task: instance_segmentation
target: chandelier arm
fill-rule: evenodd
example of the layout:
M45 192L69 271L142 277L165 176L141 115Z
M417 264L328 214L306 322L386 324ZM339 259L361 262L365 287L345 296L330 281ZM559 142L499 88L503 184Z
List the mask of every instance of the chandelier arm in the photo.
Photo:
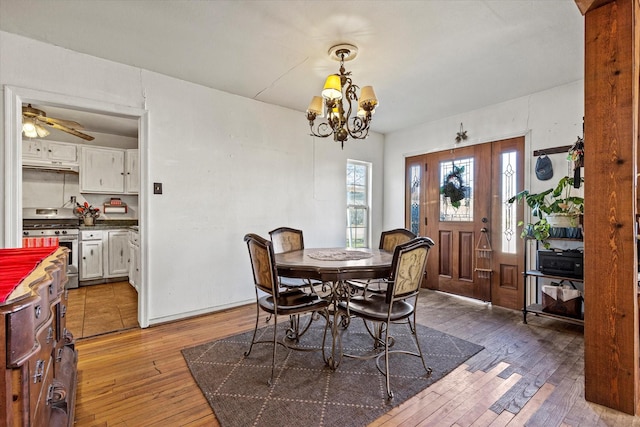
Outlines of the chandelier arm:
M319 137L324 138L329 136L334 132L327 122L322 122L315 126L315 130L313 123L310 123L310 126L311 136Z
M369 132L370 122L370 115L367 115L367 117L363 118L356 116L351 118L352 125L347 124L347 129L350 136L355 139L363 139L367 137Z

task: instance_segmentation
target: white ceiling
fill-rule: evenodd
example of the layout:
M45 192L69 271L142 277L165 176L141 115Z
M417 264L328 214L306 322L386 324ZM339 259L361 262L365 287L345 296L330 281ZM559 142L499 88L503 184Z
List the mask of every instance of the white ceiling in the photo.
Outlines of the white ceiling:
M304 112L312 96L319 94L326 75L337 72L338 64L327 57L328 48L340 42L358 45L358 58L345 64L357 85L373 85L381 102L374 117L373 130L383 133L468 111L582 79L584 66L584 20L573 0L294 1L154 0L0 0L0 29L73 50L171 76L271 104L282 106ZM61 117L48 111L48 115L78 121L90 132L95 125L91 117L74 116Z

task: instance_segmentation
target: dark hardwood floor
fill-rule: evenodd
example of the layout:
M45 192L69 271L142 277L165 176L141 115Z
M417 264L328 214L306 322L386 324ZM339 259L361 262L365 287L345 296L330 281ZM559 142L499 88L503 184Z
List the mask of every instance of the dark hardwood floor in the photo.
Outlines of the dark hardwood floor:
M420 297L418 315L420 323L482 345L484 349L446 377L375 421L374 426L640 426L640 419L584 401L584 344L582 327L542 317L530 316L528 325L522 324L522 313L423 289ZM190 374L179 350L251 329L255 318L255 305L249 305L218 313L141 329L137 328L78 340L79 362L78 394L76 404L76 426L174 426L218 426L215 416Z

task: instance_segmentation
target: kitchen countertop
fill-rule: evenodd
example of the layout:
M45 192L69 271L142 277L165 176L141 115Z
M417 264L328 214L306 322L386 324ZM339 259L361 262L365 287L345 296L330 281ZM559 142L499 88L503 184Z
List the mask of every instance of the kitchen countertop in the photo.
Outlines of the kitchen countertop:
M120 228L133 228L134 226L137 231L138 224L138 220L97 220L93 226L89 226L82 224L79 227L80 230L98 230Z

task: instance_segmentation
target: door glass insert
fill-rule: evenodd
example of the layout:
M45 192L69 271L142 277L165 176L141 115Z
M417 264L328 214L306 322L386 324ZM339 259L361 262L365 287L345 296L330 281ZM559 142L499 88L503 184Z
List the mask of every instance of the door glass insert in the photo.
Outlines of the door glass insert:
M516 192L517 165L516 158L516 151L502 153L501 158L501 198L500 202L502 207L501 211L502 225L501 233L502 239L502 252L506 253L517 254L517 249L516 244L517 240L516 233L516 203L509 203L508 201Z
M412 165L410 168L410 219L410 230L416 235L420 235L420 200L421 188L420 184L421 180L421 165Z
M441 162L440 166L440 221L461 221L468 222L473 221L473 194L474 158L463 159Z

